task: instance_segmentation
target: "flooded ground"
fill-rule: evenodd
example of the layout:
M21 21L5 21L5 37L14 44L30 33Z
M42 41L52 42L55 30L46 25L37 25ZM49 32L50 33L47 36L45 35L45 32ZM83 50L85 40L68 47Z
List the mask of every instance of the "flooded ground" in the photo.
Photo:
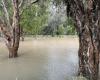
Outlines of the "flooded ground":
M20 43L19 53L19 57L15 59L8 59L8 54L7 49L4 43L2 42L0 42L0 80L72 80L74 79L70 79L77 74L78 64L78 58L77 54L78 50L78 39L77 37L73 37L55 38L47 38L43 37L45 38L25 38L25 41Z

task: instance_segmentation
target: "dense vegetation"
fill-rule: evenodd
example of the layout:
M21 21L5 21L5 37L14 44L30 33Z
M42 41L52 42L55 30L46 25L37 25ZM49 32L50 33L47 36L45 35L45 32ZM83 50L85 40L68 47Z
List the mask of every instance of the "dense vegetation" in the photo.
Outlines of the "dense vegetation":
M99 63L100 45L100 4L100 0L8 0L10 1L4 0L0 0L0 30L4 36L7 48L8 48L9 52L9 58L17 57L18 56L17 51L18 53L19 44L21 35L19 34L21 33L37 35L53 35L51 36L59 35L76 34L74 27L76 28L79 38L79 49L78 53L79 59L79 75L81 75L85 77L90 80L98 80L99 68ZM20 5L21 3L21 7Z
M66 16L66 10L63 9L62 8L60 9L61 6L64 7L66 7L61 5L60 7L59 6L55 6L52 2L47 0L47 1L44 2L46 3L37 3L31 6L30 6L26 9L25 10L22 15L21 18L21 27L23 27L24 34L33 35L53 35L51 36L58 35L72 35L76 34L76 32L72 21L70 17L70 19L64 16ZM55 10L55 14L54 12L52 13L53 7ZM63 16L61 10L62 9L63 13Z
M24 36L25 34L32 35L72 35L76 34L76 32L72 21L70 17L70 19L64 16L66 16L66 10L61 8L65 7L66 6L59 4L59 6L55 5L52 1L53 0L47 0L43 2L41 1L40 1L31 6L28 6L21 15L21 19L20 23L22 28L23 28ZM8 10L10 15L8 16L12 16L13 11L12 10L11 3L10 5L11 1L9 1L11 0L7 1L7 8ZM0 16L4 15L3 14L2 12L4 11L0 11ZM55 12L52 11L54 8ZM58 0L59 3L60 0Z

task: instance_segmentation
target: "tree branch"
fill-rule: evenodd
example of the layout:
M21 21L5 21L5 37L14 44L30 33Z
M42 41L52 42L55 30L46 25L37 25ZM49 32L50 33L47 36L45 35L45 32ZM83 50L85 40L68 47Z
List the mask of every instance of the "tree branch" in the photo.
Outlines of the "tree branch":
M29 2L29 3L27 3L27 5L25 7L22 8L22 6L24 4L24 1L22 3L20 3L20 6L21 6L20 8L20 16L22 15L25 9L32 5L32 4L34 4L40 1L39 0L35 0L35 1L34 0ZM22 8L22 9L21 8Z
M11 35L7 28L5 24L0 20L0 30L3 35L3 36L7 43L10 39L11 37Z
M33 4L39 2L39 0L34 0L36 1L32 1L31 4Z
M4 0L2 0L2 6L4 13L5 16L7 21L6 20L7 26L11 28L11 26L9 14L5 4Z
M20 5L19 3L19 8L21 8L24 2L24 0L21 0Z

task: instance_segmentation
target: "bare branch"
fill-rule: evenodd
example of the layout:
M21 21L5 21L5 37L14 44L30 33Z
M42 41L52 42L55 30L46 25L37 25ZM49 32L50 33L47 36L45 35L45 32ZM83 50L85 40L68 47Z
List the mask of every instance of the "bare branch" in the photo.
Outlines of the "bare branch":
M33 1L35 0L31 1L31 0L25 5L26 6L21 8L20 6L20 17L22 15L25 9L31 6L31 5L36 3L40 1L38 0L37 0ZM21 5L25 2L23 1L24 2L20 5L23 6ZM29 0L27 0L27 1L28 1Z
M39 0L34 0L36 1L31 1L31 5L32 4L39 2Z
M21 0L20 5L19 3L19 8L21 8L24 2L24 0Z
M11 28L11 26L9 14L5 4L4 0L2 0L2 6L4 13L5 16L7 21L6 20L7 26Z

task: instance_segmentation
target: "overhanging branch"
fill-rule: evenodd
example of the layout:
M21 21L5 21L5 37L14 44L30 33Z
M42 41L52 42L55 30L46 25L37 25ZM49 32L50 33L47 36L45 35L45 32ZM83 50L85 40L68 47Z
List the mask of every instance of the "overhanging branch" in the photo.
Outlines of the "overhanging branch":
M32 1L31 4L33 4L39 2L39 0L34 0L36 1Z
M28 4L24 6L26 7L22 7L24 4L24 0L20 3L20 7L19 5L20 9L20 16L23 14L24 10L33 4L37 3L38 1L39 3L39 0L35 0L34 2L34 0L29 2L30 3L26 3Z

